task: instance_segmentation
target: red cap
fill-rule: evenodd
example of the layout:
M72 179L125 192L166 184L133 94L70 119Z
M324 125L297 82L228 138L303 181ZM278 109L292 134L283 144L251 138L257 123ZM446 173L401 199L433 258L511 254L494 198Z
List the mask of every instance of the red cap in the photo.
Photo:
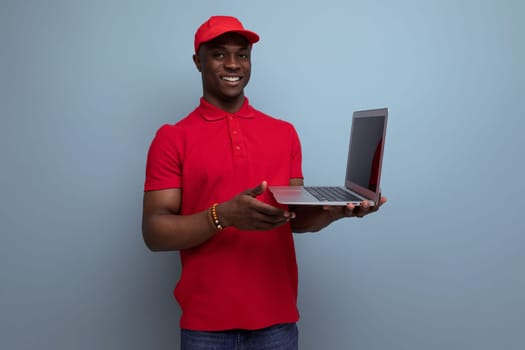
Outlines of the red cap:
M259 41L259 35L254 32L244 29L243 25L237 18L230 16L212 16L198 28L195 34L195 38L194 45L196 54L201 44L209 41L225 33L232 32L240 34L246 38L249 41L250 45Z

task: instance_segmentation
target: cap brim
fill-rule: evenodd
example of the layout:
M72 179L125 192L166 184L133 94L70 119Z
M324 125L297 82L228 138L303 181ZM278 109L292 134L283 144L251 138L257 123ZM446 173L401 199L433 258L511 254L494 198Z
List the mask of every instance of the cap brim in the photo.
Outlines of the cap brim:
M237 33L247 38L250 44L252 44L258 42L260 39L259 35L254 32L246 30L241 30L237 31L230 31L230 32ZM227 33L229 33L228 32L224 32Z

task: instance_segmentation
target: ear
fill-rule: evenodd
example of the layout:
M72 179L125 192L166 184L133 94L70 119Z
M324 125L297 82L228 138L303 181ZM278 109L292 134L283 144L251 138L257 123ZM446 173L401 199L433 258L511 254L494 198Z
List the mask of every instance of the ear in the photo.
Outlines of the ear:
M193 56L193 60L196 67L199 72L201 72L201 62L200 58L198 54L194 54Z

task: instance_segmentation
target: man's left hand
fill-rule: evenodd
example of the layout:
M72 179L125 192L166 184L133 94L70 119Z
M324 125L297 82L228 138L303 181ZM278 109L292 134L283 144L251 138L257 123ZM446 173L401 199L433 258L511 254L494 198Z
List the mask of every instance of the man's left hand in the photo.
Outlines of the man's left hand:
M371 206L369 202L365 200L359 207L353 204L349 204L346 206L341 207L331 206L324 206L323 209L334 212L335 219L345 217L356 217L361 218L365 216L375 212L379 210L382 205L387 202L387 198L380 195L380 199L378 204Z

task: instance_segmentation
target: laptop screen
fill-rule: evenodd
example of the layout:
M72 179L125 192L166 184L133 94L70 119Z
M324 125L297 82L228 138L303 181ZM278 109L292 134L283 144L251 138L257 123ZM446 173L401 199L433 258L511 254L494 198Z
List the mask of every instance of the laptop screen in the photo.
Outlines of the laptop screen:
M377 193L381 170L382 157L387 115L387 109L381 109L379 110L362 112L355 112L350 140L346 174L346 186L358 192L362 189L366 191L362 194L368 197L372 194Z

